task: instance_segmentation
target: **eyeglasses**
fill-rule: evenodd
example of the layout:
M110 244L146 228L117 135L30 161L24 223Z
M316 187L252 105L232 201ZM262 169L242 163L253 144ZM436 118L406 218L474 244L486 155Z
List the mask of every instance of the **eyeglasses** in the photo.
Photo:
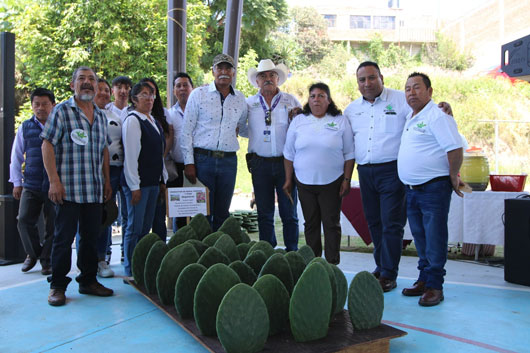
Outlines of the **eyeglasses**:
M265 122L266 126L271 126L271 110L267 110L265 117Z
M155 95L151 95L143 93L141 94L139 94L135 97L145 99L151 99L155 100L156 98L156 96Z

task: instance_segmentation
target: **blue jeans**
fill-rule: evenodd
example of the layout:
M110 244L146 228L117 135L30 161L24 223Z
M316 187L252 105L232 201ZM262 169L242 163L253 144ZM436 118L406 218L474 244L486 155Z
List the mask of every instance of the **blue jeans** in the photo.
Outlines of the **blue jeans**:
M217 230L229 216L229 209L234 191L237 169L237 156L233 156L221 158L216 158L201 154L194 153L194 158L197 178L209 189L210 207L210 211L211 215L207 217L212 225L213 232Z
M448 232L447 223L452 191L452 186L449 180L441 180L423 186L417 189L406 189L407 197L407 214L411 230L419 258L418 264L419 276L418 281L426 282L426 287L436 289L441 289L444 281L444 276L446 272L444 268L447 258Z
M283 191L282 188L285 182L285 174L283 161L272 161L257 157L251 160L252 179L258 215L259 239L268 241L274 248L277 244L274 225L275 195L277 196L279 212L282 220L284 241L287 251L296 251L298 248L299 231L297 213L297 190L294 186L291 195L294 202L293 205Z
M369 228L374 248L373 254L376 265L375 271L380 273L382 277L393 280L397 278L400 259L401 255L404 229L406 222L406 202L405 187L399 179L397 171L397 162L392 162L383 164L359 165L358 170L363 209Z
M131 276L131 262L134 249L139 240L144 236L149 233L153 223L154 214L159 191L159 185L153 186L141 187L141 198L138 204L132 206L132 191L126 186L122 187L127 201L128 217L128 222L124 239L124 270L126 276Z
M56 205L56 211L55 230L52 248L52 254L51 258L52 266L52 275L48 279L51 289L62 289L66 290L68 283L72 280L67 275L71 268L71 246L79 226L80 237L77 262L77 266L81 272L75 279L82 285L88 285L96 281L97 267L97 252L96 248L97 240L101 232L101 224L102 220L103 204L95 203L77 203L64 201L62 205Z

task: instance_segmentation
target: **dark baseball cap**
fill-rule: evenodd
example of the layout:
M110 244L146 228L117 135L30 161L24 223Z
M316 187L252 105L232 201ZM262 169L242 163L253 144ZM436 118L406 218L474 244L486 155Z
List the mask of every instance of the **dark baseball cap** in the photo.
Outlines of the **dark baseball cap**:
M213 60L213 65L214 67L217 65L221 63L227 63L229 64L233 67L235 67L234 59L229 55L227 54L218 54Z

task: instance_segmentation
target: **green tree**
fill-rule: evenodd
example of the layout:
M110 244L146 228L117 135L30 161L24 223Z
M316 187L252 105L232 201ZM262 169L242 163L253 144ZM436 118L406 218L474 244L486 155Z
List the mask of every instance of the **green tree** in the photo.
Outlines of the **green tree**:
M271 49L272 45L268 39L268 34L280 26L287 17L288 11L285 0L245 0L243 3L243 11L240 42L240 57L243 57L251 48L255 50L259 58L268 57L273 53ZM201 59L202 67L206 70L210 68L214 56L222 52L226 14L226 0L204 0L206 5L210 8L211 16L207 25L207 31L209 35L207 43L210 52L205 52Z
M110 79L116 76L125 74L136 80L146 76L154 78L158 83L162 96L165 96L167 52L167 2L163 0L119 0L107 2L52 0L25 0L13 5L16 14L10 17L14 24L13 29L17 37L17 67L20 77L18 88L28 90L40 86L53 89L60 101L70 95L68 84L73 70L80 65L87 65L95 69L100 76ZM188 61L188 71L200 80L202 77L199 64L199 58L207 48L204 44L207 37L205 24L210 15L209 10L201 0L193 0L188 3L187 15Z
M405 49L392 43L385 46L382 35L380 33L376 33L370 41L361 45L360 48L360 55L364 60L368 60L376 62L383 67L399 67L409 63L412 59Z
M436 38L437 42L433 45L425 45L423 49L427 60L425 60L433 65L446 69L461 71L465 70L472 66L474 58L470 53L466 52L460 51L454 41L440 33L436 33Z
M328 54L331 49L331 42L327 34L327 24L323 17L313 8L307 7L296 7L292 9L292 14L294 21L294 29L293 33L295 37L295 41L301 49L302 53L300 59L302 65L305 66L313 65L319 63L326 54Z

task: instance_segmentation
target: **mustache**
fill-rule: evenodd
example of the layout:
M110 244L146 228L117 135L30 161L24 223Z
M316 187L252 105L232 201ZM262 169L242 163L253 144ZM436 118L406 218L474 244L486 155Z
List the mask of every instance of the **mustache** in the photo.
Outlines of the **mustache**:
M271 81L266 81L265 80L264 85L273 85L273 82Z
M219 79L224 79L225 78L230 79L230 76L228 75L221 75L220 74Z
M82 86L81 84L81 89L88 89L94 91L94 87L90 84L83 84Z

